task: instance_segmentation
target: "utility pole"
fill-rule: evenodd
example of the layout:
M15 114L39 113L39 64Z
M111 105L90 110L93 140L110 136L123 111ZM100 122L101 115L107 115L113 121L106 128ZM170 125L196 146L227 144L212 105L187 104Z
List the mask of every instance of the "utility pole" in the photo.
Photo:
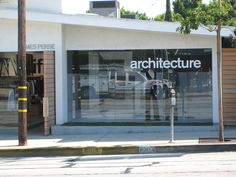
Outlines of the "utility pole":
M26 0L18 0L18 78L19 82L18 89L19 96L18 97L18 136L19 146L26 146L27 144L27 91L26 70Z
M223 108L223 98L222 100L223 94L223 90L222 86L223 82L223 71L222 67L223 63L222 54L222 47L221 30L221 18L218 19L217 28L217 63L218 67L217 68L219 69L218 76L218 89L219 109L218 107L219 113L219 141L223 141L224 143L224 125ZM221 0L218 0L218 5L220 10L222 6Z

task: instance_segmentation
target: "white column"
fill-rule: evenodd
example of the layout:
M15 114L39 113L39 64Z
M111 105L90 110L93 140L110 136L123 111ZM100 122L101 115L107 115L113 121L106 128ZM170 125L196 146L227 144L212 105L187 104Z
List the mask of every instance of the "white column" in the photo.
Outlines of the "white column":
M67 99L67 63L66 52L64 46L64 30L63 25L61 25L60 30L61 30L59 43L58 44L57 43L55 56L56 60L55 64L56 70L55 68L56 78L56 124L59 125L63 124L63 123L67 122L68 118L67 109L68 111L67 104L68 100Z

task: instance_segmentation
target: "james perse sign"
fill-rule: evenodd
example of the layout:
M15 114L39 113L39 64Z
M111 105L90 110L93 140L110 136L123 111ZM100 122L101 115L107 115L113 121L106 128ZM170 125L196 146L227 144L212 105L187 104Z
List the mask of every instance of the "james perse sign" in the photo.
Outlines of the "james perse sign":
M55 44L27 44L27 46L26 46L28 50L55 50Z
M147 69L189 69L193 68L196 69L201 68L201 61L199 60L183 60L180 58L179 58L175 60L164 60L161 58L156 58L156 60L149 58L147 60L139 61L132 60L130 63L130 67L133 69L142 69L140 68Z

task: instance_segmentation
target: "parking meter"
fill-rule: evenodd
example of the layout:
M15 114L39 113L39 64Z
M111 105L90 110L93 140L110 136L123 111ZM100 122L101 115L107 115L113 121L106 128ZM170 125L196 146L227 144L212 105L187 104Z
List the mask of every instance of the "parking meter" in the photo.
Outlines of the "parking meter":
M176 104L175 90L172 88L170 92L171 92L171 106L175 106Z

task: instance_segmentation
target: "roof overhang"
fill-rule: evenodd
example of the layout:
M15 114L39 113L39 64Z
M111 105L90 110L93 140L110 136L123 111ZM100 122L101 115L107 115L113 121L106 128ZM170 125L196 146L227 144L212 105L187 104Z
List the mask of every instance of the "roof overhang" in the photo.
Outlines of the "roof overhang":
M171 22L163 22L149 21L129 19L118 19L109 17L105 17L96 15L92 15L80 14L76 15L60 14L56 14L43 12L31 11L27 11L27 20L30 21L40 22L55 23L60 24L71 25L88 26L93 27L112 28L119 29L134 30L151 32L174 33L179 33L175 31L180 24ZM8 19L17 20L17 10L15 9L4 8L0 8L0 19ZM199 28L198 30L193 30L190 35L199 35L214 36L217 34L214 32L210 32L203 28ZM232 32L226 29L227 30L222 30L222 36L229 36Z

